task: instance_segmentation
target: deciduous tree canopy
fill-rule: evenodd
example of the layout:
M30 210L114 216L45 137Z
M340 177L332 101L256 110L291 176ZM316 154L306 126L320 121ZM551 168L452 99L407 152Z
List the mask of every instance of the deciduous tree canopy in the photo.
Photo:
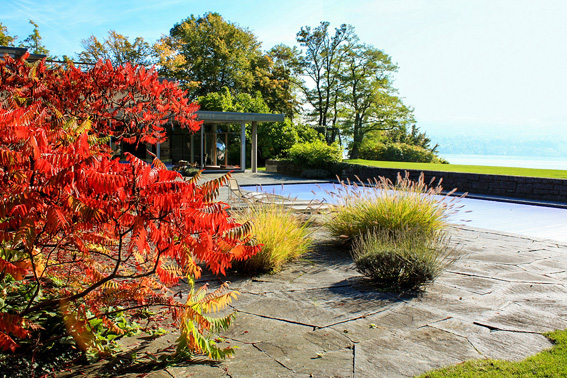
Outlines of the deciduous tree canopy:
M354 36L352 27L344 24L335 30L335 34L331 36L328 30L329 22L321 22L319 26L313 29L308 26L302 27L297 36L297 41L305 49L299 57L299 75L307 78L301 86L306 100L314 110L308 114L316 120L317 128L321 130L329 144L334 142L336 134L331 133L337 122L337 109L341 88L341 66L347 50L345 46Z
M192 96L196 97L219 91L225 86L233 93L247 92L252 90L254 83L254 73L252 69L253 62L261 56L260 43L250 31L237 25L226 21L218 13L208 13L201 17L192 16L175 25L170 31L170 35L161 40L161 54L160 58L161 73L168 77L176 78L190 90Z
M403 103L392 83L392 73L396 71L397 67L386 53L372 46L361 43L352 26L342 24L331 36L328 22L321 22L317 28L303 27L297 35L297 41L303 48L300 57L297 73L303 80L301 87L306 100L310 105L307 114L313 121L320 132L324 133L328 143L333 143L338 135L346 136L350 141L350 158L358 158L359 148L365 136L372 132L384 131L384 137L408 133L412 130L417 130L412 109Z
M296 103L292 93L290 71L285 69L282 62L285 58L282 54L277 57L261 52L261 44L251 31L236 24L226 21L218 13L208 13L200 17L192 16L175 25L170 31L169 36L163 37L156 45L156 50L159 54L160 74L179 80L188 91L192 100L221 90L225 86L233 96L243 92L253 95L259 90L271 110L291 115L295 109Z
M79 60L90 63L95 63L99 60L110 60L113 65L122 65L127 63L149 67L155 63L155 53L151 45L141 37L136 37L132 43L129 38L111 29L106 38L101 42L93 35L82 41L83 51L77 55Z
M15 41L17 37L11 36L8 34L8 30L6 26L4 26L0 21L0 45L5 46L13 46Z

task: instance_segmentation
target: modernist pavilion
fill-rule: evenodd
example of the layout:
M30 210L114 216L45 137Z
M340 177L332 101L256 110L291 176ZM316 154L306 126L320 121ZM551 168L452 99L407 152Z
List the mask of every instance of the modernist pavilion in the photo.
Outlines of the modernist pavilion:
M246 145L246 125L251 124L250 142L251 146L251 171L256 173L258 161L257 153L258 149L257 132L259 124L266 122L284 122L284 114L244 113L208 111L197 111L197 119L203 121L203 125L197 133L191 134L186 130L174 125L169 127L167 140L163 143L158 145L154 151L160 160L175 164L182 160L186 161L191 165L209 171L244 171L246 167L247 156ZM236 144L240 151L239 157L229 160L228 148L230 143Z
M246 113L206 111L197 111L197 119L203 121L203 125L197 133L191 134L185 129L170 124L167 131L167 140L156 147L142 146L135 151L125 145L123 149L133 152L140 158L150 158L146 153L146 149L151 149L160 160L174 164L184 161L191 165L204 170L225 171L244 171L246 167L247 156L246 145L246 125L251 124L250 142L251 146L251 171L256 173L258 160L257 155L258 148L257 139L257 131L259 123L270 122L284 122L284 115L278 114ZM0 58L7 54L17 59L24 55L28 49L3 46L0 46ZM229 161L228 147L229 143L232 151L236 148L240 151L239 157L232 156ZM31 54L27 60L31 62L45 58L45 55Z

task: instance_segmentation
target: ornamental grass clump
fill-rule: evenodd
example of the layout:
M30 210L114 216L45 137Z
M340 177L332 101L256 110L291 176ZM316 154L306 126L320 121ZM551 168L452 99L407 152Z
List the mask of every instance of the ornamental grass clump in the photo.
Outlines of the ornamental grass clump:
M402 229L394 232L374 230L357 236L352 242L352 254L358 271L370 278L381 288L399 290L412 290L417 289L425 283L433 280L452 262L453 250L449 245L449 240L442 234L430 237L415 229Z
M337 191L330 193L336 199L336 204L329 216L325 221L325 226L333 236L346 238L350 241L355 237L374 230L395 232L403 230L410 230L422 233L425 237L433 238L441 231L447 227L447 219L455 210L455 198L448 198L451 193L441 196L442 188L439 184L433 188L425 184L423 173L417 181L412 181L407 173L403 178L400 174L395 184L384 178L376 179L367 185L361 184L353 184L342 182Z
M310 222L300 219L284 201L276 201L272 203L250 203L250 205L234 215L237 220L250 221L253 225L252 233L255 243L262 245L261 250L248 260L239 262L233 265L238 271L249 273L271 273L279 271L284 263L295 259L309 251L313 242L311 236Z
M433 188L425 184L423 173L417 181L411 181L407 172L404 177L398 175L396 184L383 178L369 182L369 185L349 185L343 182L336 192L331 193L337 202L324 224L332 235L346 239L351 243L353 257L358 271L369 277L382 288L408 290L416 289L426 282L435 279L451 261L452 251L446 233L449 216L455 212L456 197L442 196L442 187L438 184Z

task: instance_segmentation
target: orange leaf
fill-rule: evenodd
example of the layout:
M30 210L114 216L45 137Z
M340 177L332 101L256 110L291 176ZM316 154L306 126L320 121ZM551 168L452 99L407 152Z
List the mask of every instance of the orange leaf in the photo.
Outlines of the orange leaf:
M238 245L231 250L231 252L237 260L241 259L242 257L246 252L246 248L242 245Z
M13 263L6 260L0 258L0 272L4 271L11 275L14 279L18 281L22 280L25 276L27 272L26 271L27 267L21 267L26 265L19 264L23 262L15 262Z
M4 351L10 350L13 354L19 345L9 336L1 332L0 333L0 349Z

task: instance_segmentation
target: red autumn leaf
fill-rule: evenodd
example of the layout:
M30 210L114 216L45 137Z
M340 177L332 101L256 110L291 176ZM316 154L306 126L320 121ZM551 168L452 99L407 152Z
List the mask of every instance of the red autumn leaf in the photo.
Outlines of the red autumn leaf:
M0 260L0 271L49 291L50 298L21 298L21 312L10 317L0 315L0 350L15 350L18 340L28 336L29 319L46 309L65 302L68 332L85 348L91 343L87 330L87 313L101 318L108 327L113 328L105 313L119 307L162 306L156 317L169 314L176 323L195 322L198 329L207 330L213 326L189 305L173 296L172 288L182 275L198 278L203 263L216 273L224 273L235 259L244 259L256 253L257 247L247 245L247 236L229 237L230 231L241 226L230 219L225 205L214 203L218 190L226 181L227 176L202 185L180 180L178 173L171 172L157 159L150 165L130 154L125 155L127 162L114 158L108 144L108 136L114 143L154 143L165 140L165 122L178 121L179 126L196 132L201 124L194 119L198 105L189 103L176 83L160 82L155 71L129 65L114 67L108 62L100 62L87 72L72 66L49 70L42 61L33 66L6 56L0 63L0 159L0 242L4 251L13 251L12 255ZM202 346L194 339L186 344L193 351L203 351ZM26 274L34 262L34 275ZM62 281L66 285L52 285Z

